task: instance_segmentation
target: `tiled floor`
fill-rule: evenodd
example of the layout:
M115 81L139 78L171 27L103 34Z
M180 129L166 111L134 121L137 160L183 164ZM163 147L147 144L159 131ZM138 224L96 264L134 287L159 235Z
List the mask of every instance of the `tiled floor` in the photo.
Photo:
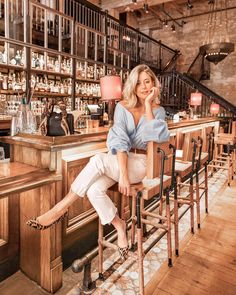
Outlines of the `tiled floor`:
M96 281L97 289L92 293L94 294L109 295L107 294L118 295L133 295L138 294L138 271L137 258L136 254L131 254L128 260L121 264L118 255L114 250L106 249L104 257L105 255L104 267L106 280L103 282L98 279L98 261L97 256L92 263L92 279ZM6 280L0 283L0 294L7 295L32 295L36 295L49 294L27 278L20 272L19 272ZM145 284L147 284L151 279L154 273L160 268L163 263L167 263L167 248L166 235L146 254L144 261ZM69 268L63 272L63 287L55 294L60 295L66 294L70 295L79 294L78 288L82 281L82 273L76 274ZM209 179L209 204L213 200L216 193L220 191L225 184L226 178L223 171L218 171L213 177ZM179 230L180 239L181 241L189 230L189 211L180 219ZM160 234L160 230L157 230L144 244L144 249ZM204 218L204 195L201 201L201 208L202 210L201 217ZM180 210L180 214L186 208L182 207Z

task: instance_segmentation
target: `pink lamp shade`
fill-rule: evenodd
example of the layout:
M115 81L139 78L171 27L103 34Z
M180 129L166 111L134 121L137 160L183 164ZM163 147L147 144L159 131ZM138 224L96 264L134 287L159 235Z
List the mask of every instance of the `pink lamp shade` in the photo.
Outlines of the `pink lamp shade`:
M220 108L219 104L213 103L210 105L210 113L213 114L218 114L220 109Z
M122 89L121 84L121 80L120 76L110 75L112 76L105 76L100 78L101 95L101 99L105 101L114 100L119 100L121 99Z
M191 93L190 101L190 105L193 106L200 106L202 101L202 93L198 92L194 92L196 93Z

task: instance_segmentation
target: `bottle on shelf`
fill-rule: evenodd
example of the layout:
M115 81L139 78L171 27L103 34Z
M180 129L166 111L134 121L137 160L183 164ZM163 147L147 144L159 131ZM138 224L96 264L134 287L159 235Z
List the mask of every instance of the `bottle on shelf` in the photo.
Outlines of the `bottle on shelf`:
M31 109L30 105L26 104L26 99L24 98L22 98L21 104L18 110L16 115L17 125L17 134L18 132L23 133L27 133L31 134L36 132L36 127L37 127L36 123L36 119Z

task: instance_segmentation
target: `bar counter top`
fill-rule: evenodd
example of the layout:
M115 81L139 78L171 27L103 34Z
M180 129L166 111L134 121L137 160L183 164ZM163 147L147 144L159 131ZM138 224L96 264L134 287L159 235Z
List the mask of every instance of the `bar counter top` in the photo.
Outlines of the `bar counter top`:
M0 130L9 130L11 125L11 116L4 115L0 115Z
M96 142L100 142L105 141L109 128L107 127L99 127L99 128L76 130L76 132L80 132L69 136L63 136L55 137L43 136L35 134L20 134L12 137L10 136L0 137L0 141L11 144L22 145L22 146L33 147L41 150L56 151L62 150L79 146L86 143ZM210 118L202 118L194 120L184 120L177 122L169 121L168 124L169 130L188 127L196 125L214 122L221 120L218 118L212 117Z
M48 169L39 169L36 167L22 163L16 162L5 162L0 164L0 199L13 192L18 193L22 191L29 190L49 183L55 181L61 180L61 176L55 173L50 172Z

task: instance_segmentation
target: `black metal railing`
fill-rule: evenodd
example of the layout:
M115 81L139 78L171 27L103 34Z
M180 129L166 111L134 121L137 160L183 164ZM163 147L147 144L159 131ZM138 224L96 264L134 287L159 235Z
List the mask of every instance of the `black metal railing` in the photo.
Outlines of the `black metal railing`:
M198 91L202 93L202 104L198 108L198 113L203 117L210 116L210 106L212 102L216 103L220 105L219 117L231 117L236 116L236 107L228 101L205 86L201 83L192 78L186 74L182 74L174 71L170 73L165 73L159 76L159 81L160 79L162 89L161 94L161 102L164 107L170 108L174 111L187 110L189 107L189 102L191 93Z
M150 66L157 73L161 73L168 70L171 70L176 61L176 60L179 55L179 51L171 49L171 48L131 27L120 23L120 21L109 15L105 12L85 1L71 0L66 0L64 6L64 13L69 16L73 17L75 21L82 25L106 35L107 37L107 50L115 50L125 52L129 55L130 68L131 68L140 63L144 63Z
M187 72L187 75L191 77L197 81L205 80L209 80L210 78L210 62L207 60L206 60L204 56L199 52L198 54L191 64Z

